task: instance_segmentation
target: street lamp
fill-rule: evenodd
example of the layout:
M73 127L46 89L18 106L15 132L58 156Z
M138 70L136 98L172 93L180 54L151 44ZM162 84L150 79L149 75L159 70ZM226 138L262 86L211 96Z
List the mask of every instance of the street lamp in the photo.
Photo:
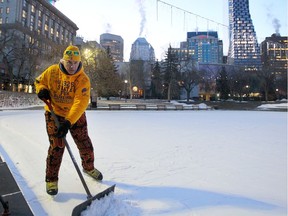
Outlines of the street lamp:
M125 85L125 102L127 102L127 86L128 80L125 79L124 81Z

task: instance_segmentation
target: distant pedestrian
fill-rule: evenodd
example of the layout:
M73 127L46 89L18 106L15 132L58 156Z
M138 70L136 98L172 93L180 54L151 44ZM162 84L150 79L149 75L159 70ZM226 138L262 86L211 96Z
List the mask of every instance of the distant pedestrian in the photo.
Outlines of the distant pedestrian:
M52 117L48 105L45 106L45 116L47 132L50 144L46 161L46 190L49 195L56 195L58 192L58 176L65 147L62 137L63 139L70 130L71 135L79 150L82 162L83 171L98 181L103 179L102 173L94 167L94 153L93 146L88 134L87 123L85 112L89 102L90 96L90 82L89 78L85 73L81 61L80 50L75 46L68 46L64 52L59 64L56 64L49 67L38 77L37 77L35 82L36 92L39 98L50 102L56 115L57 115L60 125L58 129Z

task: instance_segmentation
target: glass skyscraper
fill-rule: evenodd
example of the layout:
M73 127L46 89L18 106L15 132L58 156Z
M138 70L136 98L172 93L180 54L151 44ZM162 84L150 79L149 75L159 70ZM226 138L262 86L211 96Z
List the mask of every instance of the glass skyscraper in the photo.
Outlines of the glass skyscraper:
M260 48L256 38L256 33L252 21L249 10L249 0L229 0L229 42L228 63L231 64L244 67L246 71L247 70L258 70L261 66Z
M223 41L218 39L218 33L215 31L210 31L208 32L187 32L187 38L188 50L192 50L192 54L191 58L195 60L196 62L207 63L220 63L220 65L223 61Z

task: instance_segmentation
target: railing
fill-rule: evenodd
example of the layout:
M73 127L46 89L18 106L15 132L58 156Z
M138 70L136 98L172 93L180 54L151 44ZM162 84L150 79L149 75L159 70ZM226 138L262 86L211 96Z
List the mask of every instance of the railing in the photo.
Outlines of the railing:
M103 106L97 107L97 110L156 110L160 111L171 110L179 111L192 110L210 110L214 108L208 106L194 105L183 105L179 104L173 105L157 104L153 105L149 104L117 104L113 103L115 104L108 104L108 106Z

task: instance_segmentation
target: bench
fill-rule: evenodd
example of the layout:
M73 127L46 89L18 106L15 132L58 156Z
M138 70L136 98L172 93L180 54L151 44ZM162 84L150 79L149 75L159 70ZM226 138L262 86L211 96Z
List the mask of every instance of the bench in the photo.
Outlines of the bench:
M146 105L144 104L136 104L136 109L139 110L146 110Z
M183 105L175 105L175 109L178 110L183 110Z
M120 110L120 104L108 104L109 108L109 110Z
M157 110L166 110L166 105L160 104L161 105L157 105Z

